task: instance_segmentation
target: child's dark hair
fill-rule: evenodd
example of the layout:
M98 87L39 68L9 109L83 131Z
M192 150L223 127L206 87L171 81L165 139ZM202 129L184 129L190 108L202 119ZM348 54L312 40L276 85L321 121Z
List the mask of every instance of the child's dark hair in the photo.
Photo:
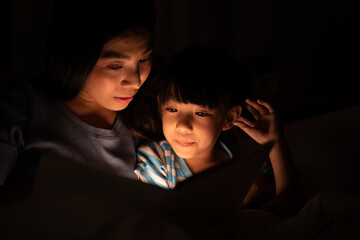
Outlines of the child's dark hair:
M164 103L171 98L184 103L191 103L211 108L222 110L224 114L232 107L236 105L242 105L246 97L248 97L250 72L247 64L241 59L236 60L226 53L214 48L200 45L196 45L187 48L179 52L167 62L164 58L160 61L154 61L150 76L136 95L134 99L127 108L122 111L123 117L126 124L133 134L143 140L158 140L163 139L159 107Z
M71 0L56 0L54 4L54 12L52 22L49 29L47 65L47 79L45 79L45 87L51 96L61 100L71 100L77 96L100 55L103 45L114 37L133 26L139 26L153 32L155 25L155 8L152 0L103 0L99 1Z
M179 102L186 103L190 103L203 106L212 109L218 109L222 110L224 114L233 106L242 104L248 95L249 81L249 72L247 66L236 60L228 54L218 49L200 45L196 45L187 48L177 53L170 61L164 73L160 78L159 104L161 105L172 98Z

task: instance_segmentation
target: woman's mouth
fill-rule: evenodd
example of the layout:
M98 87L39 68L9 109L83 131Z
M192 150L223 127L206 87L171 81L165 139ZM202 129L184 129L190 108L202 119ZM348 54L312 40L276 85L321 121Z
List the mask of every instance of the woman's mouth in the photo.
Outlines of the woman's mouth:
M115 99L116 100L120 102L128 103L129 102L133 99L133 96L129 97L114 97Z

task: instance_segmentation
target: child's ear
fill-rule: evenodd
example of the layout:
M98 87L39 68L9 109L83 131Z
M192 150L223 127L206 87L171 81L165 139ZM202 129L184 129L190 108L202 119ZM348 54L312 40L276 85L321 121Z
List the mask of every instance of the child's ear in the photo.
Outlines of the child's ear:
M240 116L242 112L242 108L239 104L238 106L232 107L227 113L226 119L222 129L223 131L228 130L234 125L233 122L237 120Z

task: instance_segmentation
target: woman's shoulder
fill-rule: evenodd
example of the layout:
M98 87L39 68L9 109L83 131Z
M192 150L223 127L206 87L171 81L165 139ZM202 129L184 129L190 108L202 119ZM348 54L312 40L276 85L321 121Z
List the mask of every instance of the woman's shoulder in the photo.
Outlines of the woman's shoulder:
M35 78L39 78L41 77L37 77L33 76L35 77L13 77L5 80L0 83L0 93L1 91L0 99L2 100L6 100L7 98L17 100L22 100L26 101L34 95L38 95L42 93L40 89L34 80Z
M0 84L0 90L2 94L7 93L9 94L20 93L26 90L31 84L30 85L30 80L26 78L13 77L2 81Z
M20 126L23 126L31 115L34 108L38 108L49 104L48 99L44 99L43 96L33 83L32 79L27 77L14 77L0 83L0 109L1 127L16 124Z
M29 96L29 90L31 93L32 89L31 85L28 80L20 78L16 78L12 79L8 79L0 84L0 105L1 103L0 109L2 114L4 114L4 117L8 117L12 113L20 111L25 112L27 111L29 103L28 103L31 99Z

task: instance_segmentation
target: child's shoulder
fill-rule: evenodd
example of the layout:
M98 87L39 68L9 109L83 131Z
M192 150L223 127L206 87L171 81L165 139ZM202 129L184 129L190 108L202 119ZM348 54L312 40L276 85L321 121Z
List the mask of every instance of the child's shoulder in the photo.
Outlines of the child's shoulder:
M146 151L150 150L158 152L161 152L166 150L170 150L172 149L170 144L165 140L162 140L158 141L145 141L140 144L138 148L138 151Z
M150 158L153 159L157 159L157 161L164 163L168 161L166 160L173 159L172 155L174 154L170 144L165 140L161 140L159 141L148 141L144 142L139 146L137 150L137 154L138 158L140 158L144 157L148 159Z
M220 140L219 139L217 143L220 147L221 148L222 148L230 158L231 159L233 158L233 154L232 152L224 142Z
M137 149L137 152L138 156L145 155L156 155L160 156L163 155L165 150L167 150L170 145L164 140L160 140L162 141L145 141L140 144Z

